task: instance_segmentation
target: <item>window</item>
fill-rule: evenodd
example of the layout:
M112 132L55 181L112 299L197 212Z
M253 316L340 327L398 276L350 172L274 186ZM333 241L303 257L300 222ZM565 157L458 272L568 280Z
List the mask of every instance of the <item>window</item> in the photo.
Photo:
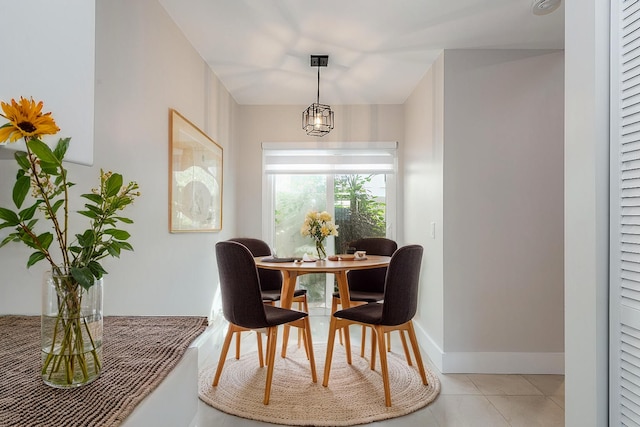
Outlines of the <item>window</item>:
M348 242L361 237L385 236L395 238L395 197L396 143L379 143L319 144L307 149L310 144L264 144L263 145L263 221L264 239L268 241L278 256L301 256L305 253L313 254L315 250L313 242L299 233L305 216L309 210L328 211L338 226L339 236L327 240L328 254L345 252ZM329 275L305 275L299 278L299 286L307 289L311 308L329 308L334 285L334 276Z

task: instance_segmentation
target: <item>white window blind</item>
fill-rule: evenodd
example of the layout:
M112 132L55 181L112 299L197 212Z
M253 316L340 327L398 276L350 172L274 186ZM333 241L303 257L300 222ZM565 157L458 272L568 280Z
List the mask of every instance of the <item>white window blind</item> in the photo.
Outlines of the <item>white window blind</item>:
M395 174L397 162L396 157L397 142L372 142L364 143L358 142L356 143L319 143L315 144L297 143L263 143L263 172L269 175L274 174Z
M610 425L640 426L640 1L636 0L611 2L611 166L610 174L611 186L610 322Z

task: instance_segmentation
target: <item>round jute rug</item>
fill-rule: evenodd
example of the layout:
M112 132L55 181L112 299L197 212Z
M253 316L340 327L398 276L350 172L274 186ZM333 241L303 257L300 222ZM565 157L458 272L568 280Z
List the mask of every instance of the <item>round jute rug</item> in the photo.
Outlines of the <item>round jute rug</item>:
M378 361L375 372L370 369L368 358L361 358L359 348L352 346L352 365L347 364L343 345L335 345L328 387L322 386L326 345L314 344L318 382L312 383L309 364L303 348L291 347L288 351L287 358L276 357L269 405L263 405L266 368L259 368L257 352L244 354L238 361L234 358L227 359L217 387L212 387L216 366L210 366L201 371L199 377L199 396L202 401L221 411L241 417L271 423L298 426L351 426L406 415L427 405L436 398L440 390L439 378L425 366L428 385L423 385L416 367L407 365L403 354L387 353L390 379L392 407L385 407L384 390Z

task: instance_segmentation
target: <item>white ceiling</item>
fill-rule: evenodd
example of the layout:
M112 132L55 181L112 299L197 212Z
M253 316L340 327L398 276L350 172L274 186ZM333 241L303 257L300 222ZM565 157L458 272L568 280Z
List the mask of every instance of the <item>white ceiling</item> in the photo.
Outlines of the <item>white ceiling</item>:
M321 68L320 102L333 105L362 104L402 104L443 49L564 49L564 5L549 15L537 16L531 12L532 0L165 0L158 0L239 104L246 105L304 105L315 102L317 87L317 68L310 66L310 54L329 54L329 65Z

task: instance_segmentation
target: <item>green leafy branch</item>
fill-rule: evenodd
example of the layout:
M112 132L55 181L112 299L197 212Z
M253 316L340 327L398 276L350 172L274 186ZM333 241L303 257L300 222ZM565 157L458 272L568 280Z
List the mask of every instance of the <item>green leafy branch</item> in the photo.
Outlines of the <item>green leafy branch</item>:
M71 273L84 288L84 283L93 283L94 278L99 279L106 272L98 261L108 256L119 257L122 250L132 251L133 247L127 241L130 237L130 233L115 226L119 223L130 224L134 221L116 214L132 203L135 197L139 196L138 184L132 181L123 186L123 179L122 175L101 170L100 174L101 180L99 191L81 195L90 202L84 205L86 209L78 212L91 219L91 227L82 234L76 234L77 244L68 248L75 256Z
M134 250L127 241L131 235L126 231L117 228L118 223L131 224L132 220L118 215L119 211L132 203L139 194L137 183L133 182L123 185L122 175L100 170L100 187L91 193L81 195L90 202L85 204L85 210L78 212L90 219L90 226L84 233L75 235L75 241L69 246L67 235L69 217L68 206L68 189L75 184L67 181L67 172L62 163L69 144L70 138L59 140L53 151L39 139L31 139L26 142L28 152L16 152L15 158L19 166L13 191L13 201L18 211L0 207L0 228L14 227L14 231L0 242L0 248L10 242L21 242L35 250L30 256L27 262L27 268L46 259L57 274L71 274L82 287L87 289L106 272L98 261L108 256L119 257L122 250ZM45 218L51 220L54 232L45 232L38 234L35 230L39 220L35 214L40 210ZM55 239L57 243L63 259L61 265L55 262L49 248ZM21 208L31 188L34 201L29 207Z

